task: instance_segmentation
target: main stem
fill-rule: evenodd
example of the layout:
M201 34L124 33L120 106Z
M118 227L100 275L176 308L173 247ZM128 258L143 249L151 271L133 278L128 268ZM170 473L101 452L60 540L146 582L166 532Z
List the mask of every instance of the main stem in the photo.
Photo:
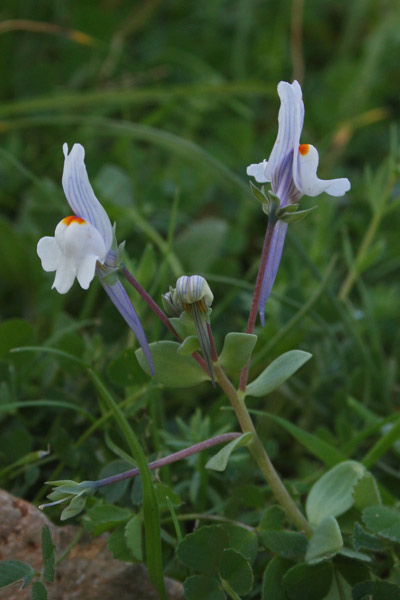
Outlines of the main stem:
M253 298L247 325L246 332L252 334L254 331L255 324L259 307L259 303L262 287L268 257L273 233L276 222L271 216L268 221L262 252ZM247 384L250 366L250 358L241 371L240 377L239 390L245 390Z
M228 397L233 407L242 430L245 433L250 432L254 435L248 447L271 489L275 497L286 513L288 517L300 531L304 531L307 537L311 537L313 530L287 491L271 462L258 436L253 423L243 399L226 376L220 365L214 365L214 371L217 381Z

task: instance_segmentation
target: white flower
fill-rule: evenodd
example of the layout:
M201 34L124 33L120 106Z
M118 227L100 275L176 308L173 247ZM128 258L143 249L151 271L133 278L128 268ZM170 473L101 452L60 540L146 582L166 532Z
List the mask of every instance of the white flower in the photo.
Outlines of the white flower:
M62 181L66 197L70 206L75 214L65 218L57 225L54 237L47 236L38 241L37 252L41 260L43 269L48 272L56 271L55 279L52 287L62 294L67 293L70 289L76 277L82 288L87 290L94 277L97 262L104 264L112 243L113 236L111 222L106 212L94 194L88 178L84 162L84 148L79 144L75 143L69 155L67 146L65 143L63 147L65 158L64 169Z
M350 188L350 181L346 178L327 180L321 180L316 175L319 159L318 152L315 147L309 144L300 144L300 138L304 120L304 107L301 88L298 82L279 82L278 91L281 101L281 105L278 117L279 126L277 138L268 161L264 160L262 163L250 165L247 169L247 174L254 177L258 183L271 182L272 192L280 198L281 206L285 206L288 202L297 202L302 195L317 196L324 191L333 196L343 196Z
M84 161L84 148L79 144L74 144L69 155L67 143L63 147L65 159L62 182L67 201L74 214L63 219L56 227L54 237L45 236L37 243L37 252L41 260L43 269L48 272L56 271L53 286L60 294L68 293L76 277L82 289L88 289L96 271L104 289L120 313L136 336L149 364L152 373L155 373L150 350L141 323L125 289L117 276L118 266L117 262L118 254L112 250L113 238L113 230L109 217L95 195L89 181ZM107 275L114 274L111 280Z
M278 92L281 102L278 118L278 134L268 161L264 160L260 163L250 165L247 169L247 174L254 177L258 183L270 182L273 194L279 198L280 209L290 204L296 204L303 195L316 196L324 192L334 196L343 196L350 188L350 181L346 178L323 180L319 179L316 173L319 160L318 152L315 147L309 144L299 144L304 120L304 107L301 88L299 82L295 81L291 84L281 81L278 86ZM271 292L280 263L288 224L281 219L274 226L267 261L264 269L261 293L259 299L259 312L262 325L264 325L265 304Z

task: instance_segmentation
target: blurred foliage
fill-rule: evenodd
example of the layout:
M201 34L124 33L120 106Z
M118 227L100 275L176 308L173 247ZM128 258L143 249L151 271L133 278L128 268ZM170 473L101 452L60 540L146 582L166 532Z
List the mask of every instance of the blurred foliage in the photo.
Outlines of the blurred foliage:
M383 499L392 505L400 491L398 463L399 352L398 301L400 293L399 141L395 127L399 116L400 4L395 0L283 0L209 0L205 2L94 0L2 0L0 8L0 315L0 419L4 433L0 439L0 484L13 493L38 503L46 493L42 482L62 478L79 481L101 477L123 469L129 449L108 413L100 410L98 396L85 370L67 354L91 364L104 377L137 434L149 461L237 426L224 396L204 382L197 388L167 390L146 378L134 358L135 341L96 280L86 293L76 285L66 297L50 290L53 276L43 273L35 249L39 237L53 234L56 223L69 212L61 186L62 142L84 144L90 180L116 226L119 240L126 239L128 266L157 301L180 274L197 272L208 279L215 297L212 320L219 351L227 331L244 331L266 222L247 185L246 166L268 156L277 132L277 82L297 78L302 82L306 114L302 141L315 144L320 152L320 177L349 177L353 189L343 198L319 197L319 206L306 221L291 226L281 266L254 352L254 378L280 354L299 347L314 356L293 378L266 398L249 398L249 406L282 418L339 450L347 458L366 461L380 485ZM191 573L173 553L181 536L192 531L194 521L210 514L257 527L262 509L274 502L247 452L234 453L224 474L205 470L210 451L162 469L158 475L181 499L182 505L162 509L165 573L183 579ZM258 415L257 428L277 468L301 501L324 469L303 439L267 416ZM296 565L283 554L266 547L253 564L256 580L251 597L260 597L263 571L269 556L274 556L264 576L264 588L285 578L286 594L293 599L306 578L327 584L326 565ZM132 536L122 538L142 500L139 480L105 492L105 502L129 509L110 543L121 557L141 555L141 548L132 548ZM131 295L150 342L171 338L136 294ZM349 557L340 557L335 585L362 587L366 566L350 578ZM375 564L378 576L399 583L397 550ZM39 344L68 354L10 353L10 348ZM86 527L95 512L99 498L89 498ZM220 551L236 557L237 545L227 541ZM379 539L367 533L371 550L376 551ZM204 573L197 576L205 587L214 585ZM363 586L355 597L362 598L374 588ZM303 209L314 204L304 197ZM48 512L58 520L56 507Z

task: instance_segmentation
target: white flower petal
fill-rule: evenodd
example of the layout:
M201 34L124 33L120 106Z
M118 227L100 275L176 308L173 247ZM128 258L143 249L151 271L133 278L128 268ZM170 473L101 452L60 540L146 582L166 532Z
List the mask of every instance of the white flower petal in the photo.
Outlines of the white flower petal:
M75 273L72 263L66 259L63 255L58 266L54 282L52 288L55 288L60 294L64 294L68 292L72 286L75 278Z
M60 222L57 226L55 232L55 239L62 253L74 266L75 273L79 271L79 266L85 257L89 255L94 255L102 263L105 261L106 251L103 239L98 231L94 226L87 222L73 217L68 217Z
M296 153L293 163L293 175L296 186L304 195L315 196L325 192L333 196L342 196L351 188L348 178L344 178L328 180L322 180L317 177L316 173L319 160L318 152L315 147L309 144L302 144Z
M91 224L98 230L102 237L107 251L111 248L113 237L111 222L106 212L96 197L90 184L87 173L84 161L85 152L83 146L79 144L74 144L70 153L68 155L68 146L64 143L63 148L65 158L62 182L65 194L68 202L74 214Z
M209 307L213 301L214 297L205 278L198 275L194 275L192 276L181 276L176 283L176 294L179 301L185 304L191 304L199 301L204 298Z
M89 286L94 277L95 273L96 265L98 258L93 255L86 255L83 259L78 268L76 275L78 281L80 285L83 289L88 289Z
M273 192L278 193L279 184L281 179L285 177L285 170L291 167L291 161L287 158L293 151L298 146L303 125L304 115L304 108L302 97L301 88L297 81L292 84L281 81L278 86L278 93L281 100L281 104L278 117L278 134L268 162L265 175L272 183Z
M42 268L47 272L55 271L61 259L61 252L56 242L54 237L47 236L40 239L37 245L37 254L41 260Z
M247 175L254 177L257 182L260 183L265 183L269 181L266 177L265 173L268 162L264 159L262 163L254 164L252 164L248 166L246 171Z
M55 237L44 237L38 243L37 250L45 271L57 271L53 286L58 292L63 294L69 291L76 276L82 288L87 289L94 276L97 261L104 263L106 252L102 236L94 226L78 217L72 216L64 219L56 226Z

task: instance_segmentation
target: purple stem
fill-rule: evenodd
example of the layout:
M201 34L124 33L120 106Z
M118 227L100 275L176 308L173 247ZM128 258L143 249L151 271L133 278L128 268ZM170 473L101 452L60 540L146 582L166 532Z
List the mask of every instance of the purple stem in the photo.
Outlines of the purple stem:
M233 432L219 435L172 454L163 458L152 462L148 464L148 469L153 470L180 460L214 446L222 443L231 441L241 436L241 433ZM139 469L135 468L94 482L96 489L102 487L118 482L135 477L139 474Z
M215 343L212 331L211 325L207 322L207 327L208 335L210 343L211 357L214 363L218 361L218 355L216 350Z
M128 270L124 264L121 270L122 274L125 278L136 290L150 307L153 311L164 324L174 335L178 340L178 341L182 342L182 339L175 330L171 324L167 316L159 307L153 299L139 283Z
M259 307L259 301L261 293L271 242L276 222L274 219L269 218L263 246L260 264L256 281L252 303L247 324L246 333L252 334L254 331L255 324ZM240 390L245 390L247 384L250 365L250 359L241 371L239 387Z

